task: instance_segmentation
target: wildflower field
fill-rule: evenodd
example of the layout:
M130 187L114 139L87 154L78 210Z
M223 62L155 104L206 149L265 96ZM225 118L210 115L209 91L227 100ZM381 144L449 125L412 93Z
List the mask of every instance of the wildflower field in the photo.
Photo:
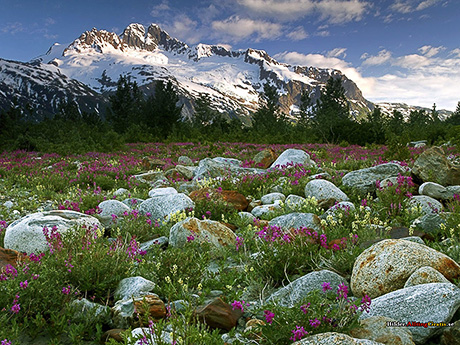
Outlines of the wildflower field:
M409 172L399 175L395 184L380 186L378 180L376 192L362 195L341 185L343 176L349 172L396 160L409 169L425 148L405 148L390 150L384 146L361 147L357 146L342 147L322 144L268 145L217 142L210 144L178 143L128 144L122 151L111 153L90 152L86 154L64 156L46 153L18 151L0 153L0 247L4 247L5 232L9 225L27 215L41 211L70 210L97 217L102 213L98 205L105 200L130 200L130 211L118 216L113 213L108 227L80 226L63 236L56 227L42 227L48 249L42 253L22 254L16 264L0 265L0 341L2 345L35 343L52 344L97 344L113 326L110 316L103 315L94 308L84 312L75 307L75 301L87 300L96 305L112 308L115 303L114 294L121 280L131 277L141 277L154 283L153 292L165 308L164 315L155 315L145 302L135 303L134 316L120 336L124 344L290 344L310 335L332 331L347 334L359 325L358 317L372 308L372 300L367 295L357 298L352 295L348 283L333 284L329 281L321 282L321 288L310 293L293 305L284 305L268 298L277 290L308 273L325 269L335 272L349 282L355 260L377 237L376 228L381 229L378 236L389 239L391 228L407 228L412 235L414 220L421 216L421 209L411 206L410 199L418 193L418 187ZM250 201L258 200L278 186L284 195L305 196L305 186L313 175L327 173L330 181L346 193L356 209L345 208L330 216L323 216L327 208L313 198L305 198L295 211L320 216L320 231L304 227L284 231L268 221L292 212L291 204L280 202L275 210L252 220L241 216L235 208L211 198L196 201L195 206L169 215L166 219L152 219L150 214L138 211L136 200L146 200L153 186L133 176L147 171L144 158L163 161L160 171L165 172L177 165L179 157L187 155L196 165L201 159L219 157L239 159L242 167L258 168L253 159L256 154L269 147L278 155L288 148L303 149L317 165L308 167L298 165L257 174L203 179L196 182L195 188L238 191ZM190 235L181 248L161 243L144 251L142 243L170 236L171 227L189 217L218 221L230 226L237 237L234 244L217 248ZM456 196L444 202L444 210L452 216L425 241L426 245L460 262L459 238L460 198ZM198 317L197 310L217 297L230 308L238 320L236 326L226 330L210 325ZM182 176L167 173L169 186L179 190L186 180ZM458 148L446 147L447 156L453 161L460 155ZM127 190L123 195L116 193L121 187ZM450 238L449 247L443 244L446 238ZM117 344L117 340L109 339L106 343Z

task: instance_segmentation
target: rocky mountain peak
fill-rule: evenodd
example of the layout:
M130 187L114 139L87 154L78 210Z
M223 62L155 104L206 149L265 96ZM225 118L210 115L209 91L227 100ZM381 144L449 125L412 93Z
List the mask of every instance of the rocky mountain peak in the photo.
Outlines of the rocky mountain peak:
M89 49L93 49L101 53L105 52L108 49L116 49L123 50L122 43L118 35L114 33L103 30L98 30L94 28L90 31L86 31L66 48L63 55L72 50L81 53Z

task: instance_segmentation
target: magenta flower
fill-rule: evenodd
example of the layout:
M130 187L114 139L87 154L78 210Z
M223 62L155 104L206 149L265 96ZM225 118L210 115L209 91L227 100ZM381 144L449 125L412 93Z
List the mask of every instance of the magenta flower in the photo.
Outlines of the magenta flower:
M361 301L361 310L369 313L370 309L371 302L371 298L367 295L364 295L364 296Z
M296 329L292 330L293 336L289 339L293 341L300 340L307 335L308 335L308 333L304 328L303 326L301 327L297 325L296 324Z
M62 293L66 295L69 295L71 290L71 286L69 284L67 287L63 287L62 289Z
M339 284L337 292L338 296L337 299L342 298L347 299L348 293L348 288L344 283L340 283L342 284Z
M12 345L12 342L10 341L7 340L9 339L5 339L1 341L0 345Z
M233 310L240 309L242 313L243 311L244 313L244 308L245 306L249 306L249 303L246 303L244 300L238 301L235 300L231 305Z
M265 310L264 312L264 316L266 320L267 323L272 324L273 320L273 319L275 315L274 313L268 310Z
M26 279L24 282L20 282L19 284L22 289L26 289L28 286L28 282Z
M236 240L236 250L238 251L241 246L242 248L244 240L242 237L238 237L237 235Z
M322 291L325 292L329 290L333 290L332 289L329 282L324 282L320 285L322 286Z
M189 243L195 240L195 238L193 234L189 235L191 236L187 236L187 242Z
M309 322L311 326L311 327L315 328L319 327L321 323L320 320L319 321L316 317L314 320L309 320Z
M307 314L308 309L311 304L312 303L308 303L306 304L305 304L300 307L301 311L305 314Z

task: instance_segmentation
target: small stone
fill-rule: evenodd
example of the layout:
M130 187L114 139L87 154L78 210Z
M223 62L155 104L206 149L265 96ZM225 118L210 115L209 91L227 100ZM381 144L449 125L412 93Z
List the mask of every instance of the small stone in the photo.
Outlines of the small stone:
M178 193L176 189L172 187L165 187L163 188L157 188L150 190L148 194L150 198L154 198L155 197L169 195Z
M12 201L9 200L5 202L4 201L3 206L4 206L8 209L11 209L14 205Z
M217 298L204 306L198 307L195 311L195 315L200 322L204 323L210 327L216 329L221 329L227 331L229 331L235 327L236 327L238 319L243 315L240 309L236 308L235 310L228 304L224 302L219 298Z
M153 290L156 285L152 282L142 277L138 276L139 277L131 277L121 280L119 284L114 293L114 297L115 301L132 298L133 297L138 297L145 293Z
M428 196L421 195L417 195L410 198L409 203L410 206L420 208L422 213L424 214L439 213L443 210L443 205L438 201Z
M306 184L305 189L305 196L308 198L313 197L319 202L323 200L330 199L334 199L338 202L345 201L349 200L348 196L337 187L331 182L326 180L312 180Z
M187 156L180 156L178 159L178 164L185 166L193 166L193 161Z
M284 194L280 193L269 193L271 194L267 194L261 197L261 201L263 205L267 205L272 204L276 201L284 201L286 198Z

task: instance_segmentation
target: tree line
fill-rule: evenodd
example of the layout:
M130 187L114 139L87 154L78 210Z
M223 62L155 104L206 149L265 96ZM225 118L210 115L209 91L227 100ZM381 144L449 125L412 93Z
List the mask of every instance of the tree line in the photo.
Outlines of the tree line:
M259 107L252 115L251 125L244 125L236 114L224 114L214 109L208 95L202 94L194 101L194 115L189 119L182 119L179 97L171 81L157 81L153 95L145 96L135 82L121 76L117 84L117 89L109 98L109 106L104 115L81 112L75 102L63 102L58 113L38 123L26 119L25 110L17 105L0 113L0 150L24 149L51 152L75 153L89 151L111 151L121 148L124 143L166 141L239 141L259 143L327 143L344 145L355 144L361 145L376 144L405 144L409 141L426 140L432 144L449 140L455 143L459 140L457 133L460 129L460 102L452 116L445 120L441 120L435 106L429 112L422 110L412 111L406 121L400 112L395 111L389 116L384 116L378 107L361 119L354 119L350 113L350 107L340 78L330 78L317 101L313 102L307 90L302 92L299 110L295 121L280 110L276 88L265 83Z

